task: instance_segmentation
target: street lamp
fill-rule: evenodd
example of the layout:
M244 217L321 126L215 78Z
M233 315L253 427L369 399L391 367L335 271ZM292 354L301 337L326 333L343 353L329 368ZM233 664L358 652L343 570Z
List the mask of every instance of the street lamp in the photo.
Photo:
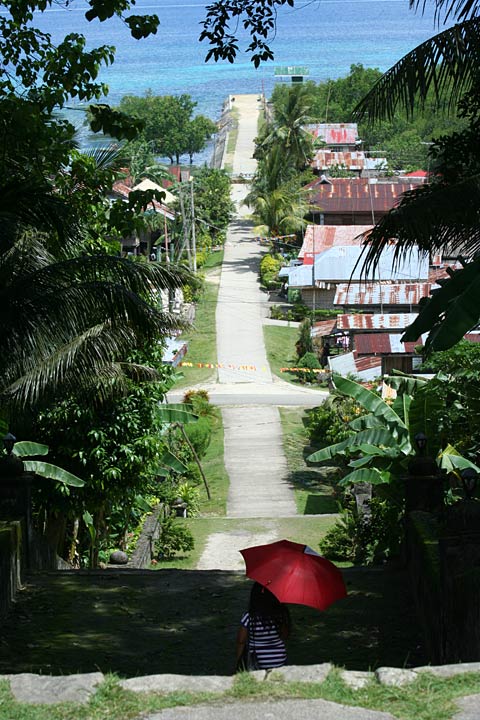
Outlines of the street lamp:
M463 469L460 474L461 480L465 494L467 499L471 499L474 493L476 488L478 475L476 471L472 468L468 467Z
M427 437L424 433L420 432L414 436L414 440L420 455L424 455L423 454L426 448L427 442Z
M11 456L16 440L16 438L13 434L9 432L3 438L3 445L6 452L8 456Z

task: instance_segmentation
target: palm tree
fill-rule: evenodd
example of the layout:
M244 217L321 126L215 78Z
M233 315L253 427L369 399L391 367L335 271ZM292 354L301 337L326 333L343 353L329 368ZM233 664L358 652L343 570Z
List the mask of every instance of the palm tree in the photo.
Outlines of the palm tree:
M4 416L9 408L27 409L40 400L51 400L58 391L76 394L90 390L100 399L119 387L130 372L152 377L153 373L148 368L127 364L125 360L133 349L149 342L156 342L166 333L178 327L178 321L159 308L158 296L161 290L179 287L184 281L184 271L151 263L141 263L109 255L79 255L80 223L74 211L44 182L31 182L17 177L3 184L0 194L0 374L0 410Z
M307 87L302 85L295 85L286 91L283 102L279 101L275 104L272 126L267 126L265 136L259 147L267 152L273 147L281 148L285 165L298 171L304 169L312 159L314 152L313 136L304 128L310 121L310 93Z
M429 93L468 120L467 131L438 139L430 150L434 173L429 183L403 195L400 204L383 218L368 235L364 259L365 272L375 267L383 250L390 244L392 236L397 239L395 254L397 260L417 249L426 254L441 251L449 255L461 254L472 260L441 284L441 289L426 302L417 320L406 332L403 339L415 341L422 333L430 332L426 350L439 350L452 346L470 329L477 324L480 317L480 264L473 259L480 249L480 105L478 92L480 88L480 3L476 0L434 0L438 19L456 19L458 23L418 46L387 71L357 107L355 113L356 118L370 120L391 119L398 108L402 108L411 116L417 107L424 103ZM421 3L412 1L410 5L418 7Z

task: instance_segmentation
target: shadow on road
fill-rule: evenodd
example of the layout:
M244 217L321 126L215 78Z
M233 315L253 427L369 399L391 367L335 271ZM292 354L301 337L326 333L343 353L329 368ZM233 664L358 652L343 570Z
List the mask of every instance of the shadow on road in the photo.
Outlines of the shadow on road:
M115 672L124 677L160 673L209 674L230 674L233 664L234 640L240 615L246 606L251 584L242 574L219 571L108 571L98 573L63 572L33 576L3 626L1 633L0 673L33 672L51 674L66 674L99 670ZM302 665L329 661L353 669L369 669L381 665L402 666L426 661L418 647L418 629L415 625L404 573L398 570L371 569L346 569L345 574L349 596L323 613L299 606L292 606L293 630L289 645L289 663Z

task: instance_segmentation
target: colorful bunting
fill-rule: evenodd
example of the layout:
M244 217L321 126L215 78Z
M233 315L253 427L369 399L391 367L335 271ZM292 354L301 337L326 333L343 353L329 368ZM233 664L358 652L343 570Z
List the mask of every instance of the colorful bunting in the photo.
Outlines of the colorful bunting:
M265 366L258 368L254 365L243 364L239 365L220 363L209 363L182 361L178 366L188 367L192 367L214 369L224 369L255 372L267 372L268 370ZM282 367L279 372L310 372L322 374L328 374L329 370L322 368L313 368L315 369L296 367Z

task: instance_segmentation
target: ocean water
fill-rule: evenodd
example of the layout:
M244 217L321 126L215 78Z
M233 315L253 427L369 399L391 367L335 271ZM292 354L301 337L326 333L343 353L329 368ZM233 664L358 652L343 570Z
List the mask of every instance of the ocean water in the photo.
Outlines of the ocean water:
M57 5L35 17L36 26L50 32L56 41L69 32L80 32L85 35L89 46L108 44L116 47L116 63L102 71L101 79L109 85L108 103L115 104L126 94L143 95L149 88L155 94L190 94L198 104L196 111L215 119L219 117L224 99L230 94L271 92L274 85L274 67L286 65L303 65L309 68L309 78L317 82L347 75L351 64L358 63L384 71L405 54L436 32L432 8L427 7L425 14L410 12L407 0L297 0L295 8L282 8L278 13L276 36L270 43L276 58L256 70L245 53L240 53L236 63L204 61L208 46L198 40L201 29L200 22L206 13L206 4L189 0L137 0L136 10L159 14L160 27L156 36L138 41L130 37L127 27L117 18L102 23L96 22L89 23L84 19L85 3L81 0L72 0L67 9Z

